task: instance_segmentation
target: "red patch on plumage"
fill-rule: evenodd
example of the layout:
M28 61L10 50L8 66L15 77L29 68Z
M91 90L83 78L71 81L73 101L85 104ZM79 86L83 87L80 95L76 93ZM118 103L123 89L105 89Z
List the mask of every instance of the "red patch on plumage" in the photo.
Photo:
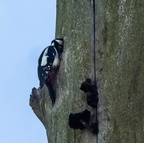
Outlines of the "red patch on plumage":
M54 76L55 76L54 72L51 72L48 74L49 78L50 81L52 85L54 81Z

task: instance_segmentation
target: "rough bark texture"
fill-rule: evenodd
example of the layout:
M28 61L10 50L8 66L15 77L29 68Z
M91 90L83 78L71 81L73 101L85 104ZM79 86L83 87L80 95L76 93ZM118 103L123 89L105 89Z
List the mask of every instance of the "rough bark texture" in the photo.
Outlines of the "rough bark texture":
M96 0L96 28L97 62L97 73L99 89L99 96L100 100L99 105L99 119L100 123L99 128L100 128L99 137L99 143L127 143L125 142L134 143L143 143L144 139L144 103L143 105L144 97L144 87L143 89L144 81L144 21L144 0L118 0L114 1L112 0L102 1Z
M59 72L57 78L57 97L55 106L52 108L50 103L46 103L46 108L47 128L49 143L89 143L87 142L96 143L96 136L86 130L83 131L71 129L68 124L68 118L70 113L80 112L88 107L86 103L86 97L84 93L79 89L81 83L88 77L93 78L94 73L93 48L93 20L92 5L91 1L86 1L62 0L57 0L57 14L56 33L56 37L63 37L65 42L64 45L64 50L60 67ZM49 102L49 98L44 101Z
M61 64L57 78L56 89L57 95L56 103L54 107L51 106L51 102L48 93L47 88L42 88L41 95L42 99L40 104L43 122L47 131L49 143L129 143L143 143L144 139L144 95L143 97L144 92L143 88L144 82L144 25L144 0L105 0L95 0L95 14L93 7L93 0L87 0L81 1L75 0L57 0L57 12L56 33L56 37L63 37L65 41ZM94 79L95 75L97 75L98 88L99 92L99 98L100 98L98 110L99 128L98 141L97 136L86 130L82 131L69 128L68 123L68 117L70 113L80 112L86 108L93 112L96 112L86 104L85 94L79 90L80 83L88 77ZM96 50L94 50L94 31L95 35ZM94 29L94 17L95 15L95 32ZM96 55L96 60L94 61L94 55Z

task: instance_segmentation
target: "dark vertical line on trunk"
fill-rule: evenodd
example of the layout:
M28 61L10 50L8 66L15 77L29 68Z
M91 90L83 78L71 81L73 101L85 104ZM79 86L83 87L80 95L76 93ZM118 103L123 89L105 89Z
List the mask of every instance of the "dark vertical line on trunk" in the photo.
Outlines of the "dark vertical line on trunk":
M97 84L96 81L96 65L95 67L96 63L96 52L95 54L96 49L95 36L95 0L93 0L93 31L94 31L93 35L93 39L94 51L94 83ZM97 85L96 84L96 86L97 86Z
M74 143L76 143L76 130L74 130Z
M95 23L96 23L95 14L96 10L95 9L95 0L93 0L93 32L94 30L93 34L93 38L94 52L94 82L96 87L95 87L97 90L97 81L96 78L97 80L96 75L96 42L95 41L96 37L95 32L96 32ZM96 122L98 122L97 113L97 106L96 109ZM98 143L98 133L96 136L96 143Z
M96 40L95 31L96 31L95 24L96 23L95 16L95 0L93 0L93 31L94 31L93 35L93 39L94 51L94 82L96 85L97 88L97 83L96 78L97 80L96 75L96 45L95 38Z

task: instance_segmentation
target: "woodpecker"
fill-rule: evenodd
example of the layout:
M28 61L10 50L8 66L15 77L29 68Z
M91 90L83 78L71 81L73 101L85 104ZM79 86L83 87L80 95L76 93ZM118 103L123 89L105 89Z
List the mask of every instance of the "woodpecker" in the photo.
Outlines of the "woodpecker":
M59 66L60 64L61 56L61 52L62 54L64 41L62 38L57 38L53 40L52 39L51 45L46 47L42 52L38 60L38 76L40 83L40 88L42 88L45 83L48 88L50 97L52 101L52 105L54 105L56 97L55 92L53 86L53 84L55 77L56 74Z

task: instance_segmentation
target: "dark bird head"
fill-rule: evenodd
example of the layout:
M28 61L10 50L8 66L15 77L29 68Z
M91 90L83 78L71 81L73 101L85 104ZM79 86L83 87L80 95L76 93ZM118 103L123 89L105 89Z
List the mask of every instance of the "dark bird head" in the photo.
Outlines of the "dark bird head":
M64 42L63 38L57 38L53 40L52 39L51 45L55 47L59 53L62 53L63 52L63 48Z

